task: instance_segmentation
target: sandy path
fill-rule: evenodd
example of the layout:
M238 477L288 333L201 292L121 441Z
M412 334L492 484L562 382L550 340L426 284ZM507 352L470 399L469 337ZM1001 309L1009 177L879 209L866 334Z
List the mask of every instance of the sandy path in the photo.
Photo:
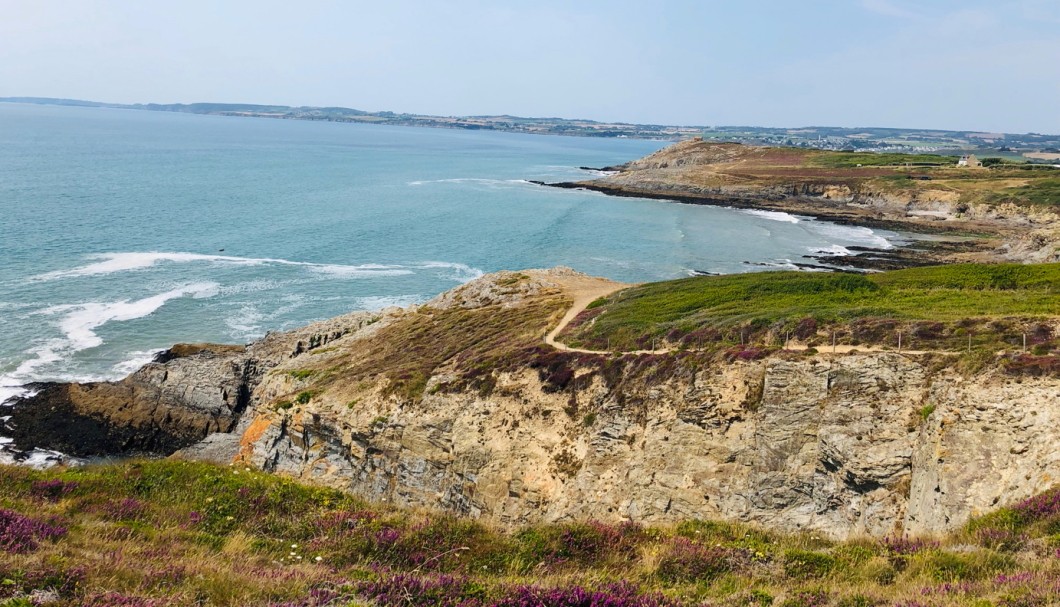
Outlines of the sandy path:
M555 278L565 293L573 298L574 302L557 326L544 337L545 343L562 351L588 353L592 354L607 353L592 350L572 348L555 340L556 336L580 313L593 301L627 287L631 285L594 277L571 277Z

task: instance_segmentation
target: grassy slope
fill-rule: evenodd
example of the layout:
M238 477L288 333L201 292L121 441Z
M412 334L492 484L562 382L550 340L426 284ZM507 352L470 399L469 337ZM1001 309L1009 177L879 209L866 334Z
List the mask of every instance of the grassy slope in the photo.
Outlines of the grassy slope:
M797 331L802 339L812 338L818 330L838 330L841 343L888 343L895 331L905 329L908 337L918 332L927 345L935 348L954 347L971 332L980 346L999 347L1026 332L1031 322L1006 323L1003 318L1060 315L1060 264L1034 265L984 265L971 264L920 268L866 275L789 272L770 272L690 278L649 284L627 289L594 303L574 324L566 337L568 343L597 346L607 343L622 348L641 347L655 338L694 345L741 340L769 345ZM885 334L872 329L889 326ZM816 332L805 331L812 324Z
M1060 600L1060 494L1052 493L997 511L944 538L833 542L810 535L780 535L741 525L695 521L661 529L588 522L540 526L502 533L467 520L370 504L338 491L314 488L249 470L173 461L147 461L43 472L0 466L0 605L112 606L179 605L362 605L370 598L382 605L542 606L775 605L790 607L828 605L1042 605ZM598 590L595 600L584 589Z

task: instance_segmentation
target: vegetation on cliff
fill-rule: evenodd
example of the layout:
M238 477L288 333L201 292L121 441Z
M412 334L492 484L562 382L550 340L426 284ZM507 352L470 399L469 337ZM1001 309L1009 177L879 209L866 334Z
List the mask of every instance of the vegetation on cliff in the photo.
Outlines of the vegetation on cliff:
M821 606L904 605L1042 605L1060 600L1060 492L1046 493L976 519L951 536L834 542L809 534L785 535L737 524L695 520L660 528L593 522L541 525L510 531L495 530L466 519L367 503L344 492L301 485L286 479L241 468L158 460L45 471L0 466L0 606L304 605L623 606L734 605Z
M689 139L622 166L620 173L580 184L587 187L646 195L680 195L708 198L729 195L746 198L756 206L769 207L767 201L782 196L797 198L803 196L818 197L826 193L828 199L854 198L863 203L883 195L953 204L958 214L973 204L995 205L1007 202L1019 206L1055 207L1060 204L1060 193L1057 189L1060 171L1052 166L985 157L983 167L962 167L957 165L958 157L943 155L810 150L801 148L753 146ZM952 227L935 225L933 229Z
M595 302L572 323L563 338L570 345L598 348L633 349L665 344L696 349L742 344L776 348L793 339L821 346L830 345L833 332L838 345L898 347L899 334L904 335L904 348L959 352L1022 349L1025 334L1028 349L1040 356L1055 352L1058 346L1050 319L1060 313L1060 264L1026 265L994 265L966 264L920 268L865 275L793 272L775 272L697 277L639 285Z

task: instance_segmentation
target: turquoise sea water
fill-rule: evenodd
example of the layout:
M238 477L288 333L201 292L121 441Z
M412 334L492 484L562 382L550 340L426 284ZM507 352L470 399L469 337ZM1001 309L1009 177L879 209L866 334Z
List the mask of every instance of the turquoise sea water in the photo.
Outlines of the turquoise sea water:
M687 276L691 271L736 272L758 269L744 262L763 262L782 267L815 250L842 253L849 244L884 245L896 236L789 216L625 198L535 186L525 180L561 181L588 177L578 166L605 166L637 158L666 145L661 142L558 137L64 107L0 104L0 402L28 381L107 379L123 376L172 343L184 341L245 342L266 333L354 310L415 303L489 271L561 265L623 281L645 281Z

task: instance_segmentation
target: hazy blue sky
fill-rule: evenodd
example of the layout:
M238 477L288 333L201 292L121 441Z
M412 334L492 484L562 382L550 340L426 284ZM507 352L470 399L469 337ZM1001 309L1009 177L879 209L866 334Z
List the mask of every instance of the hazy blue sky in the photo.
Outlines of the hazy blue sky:
M319 105L450 115L503 113L681 124L896 126L1059 133L1060 129L1060 0L868 0L594 1L350 1L188 0L174 1L0 0L0 96L53 96L120 102L238 102Z

